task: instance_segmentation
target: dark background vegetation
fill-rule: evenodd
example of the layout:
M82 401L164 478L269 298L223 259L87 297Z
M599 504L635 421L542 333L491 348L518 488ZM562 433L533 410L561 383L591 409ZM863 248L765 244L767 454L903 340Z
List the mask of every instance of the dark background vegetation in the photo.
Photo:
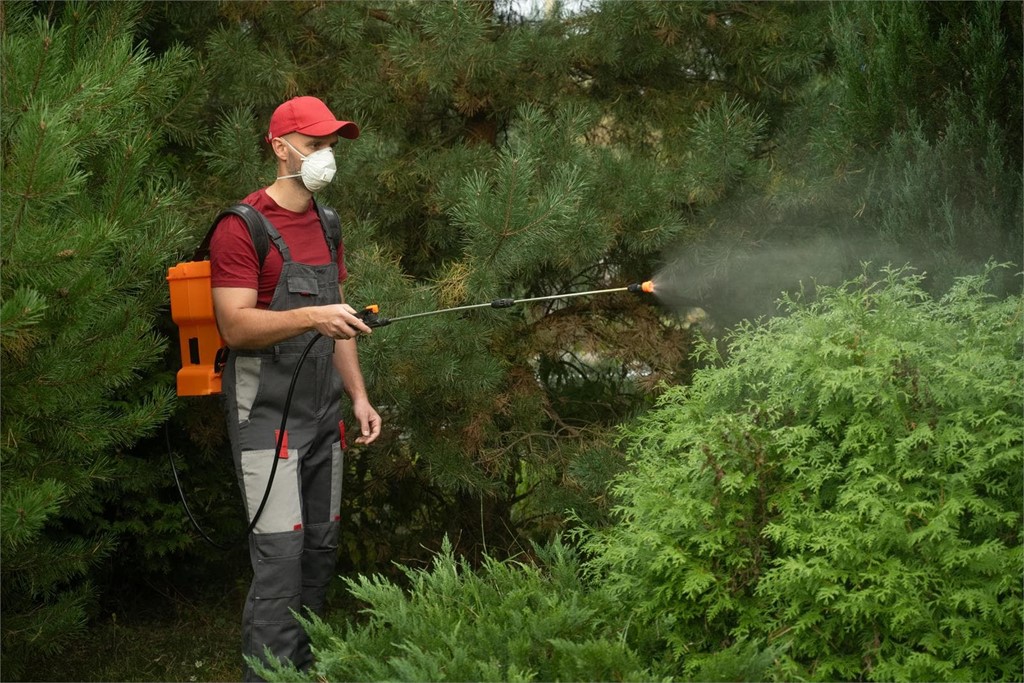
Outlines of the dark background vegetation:
M338 148L339 176L321 198L343 214L352 303L378 302L387 316L483 301L609 287L656 277L659 301L613 296L397 324L360 343L364 372L387 429L373 448L353 449L345 477L341 572L406 580L393 562L424 568L448 536L455 554L477 567L485 557L530 557L559 531L608 524L618 499L608 483L628 469L620 427L647 413L667 387L686 386L703 363L690 352L699 334L716 336L742 321L772 315L780 292L857 277L862 262L910 264L926 274L921 291L938 296L991 260L1021 263L1022 4L1018 2L871 3L614 2L558 7L528 17L506 2L173 2L113 3L2 3L2 243L2 491L3 677L71 680L229 678L235 675L233 617L248 579L241 511L217 400L175 398L176 332L167 309L166 268L189 257L219 209L272 180L272 164L262 138L271 111L287 97L314 93L364 132ZM93 653L142 648L138 634L177 634L185 628L206 634L197 651L158 640L149 651L164 651L112 670ZM184 516L167 462L171 452L195 515L227 551L205 545ZM1019 292L1018 266L991 271L991 292ZM339 582L335 602L342 614L354 607Z

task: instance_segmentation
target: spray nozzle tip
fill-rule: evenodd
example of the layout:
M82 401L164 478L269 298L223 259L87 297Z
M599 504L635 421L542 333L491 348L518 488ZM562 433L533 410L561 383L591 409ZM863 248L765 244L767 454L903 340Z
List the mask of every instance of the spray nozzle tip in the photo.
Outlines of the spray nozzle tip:
M641 283L636 283L628 285L627 290L633 293L654 293L654 285L653 281L646 281Z

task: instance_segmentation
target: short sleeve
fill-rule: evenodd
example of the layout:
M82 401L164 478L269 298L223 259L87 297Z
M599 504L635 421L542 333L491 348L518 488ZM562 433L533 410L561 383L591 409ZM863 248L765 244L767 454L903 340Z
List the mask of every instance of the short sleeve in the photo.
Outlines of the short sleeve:
M247 227L242 219L234 215L229 215L223 219L214 232L210 245L211 275L211 286L216 287L238 287L259 290L259 262Z

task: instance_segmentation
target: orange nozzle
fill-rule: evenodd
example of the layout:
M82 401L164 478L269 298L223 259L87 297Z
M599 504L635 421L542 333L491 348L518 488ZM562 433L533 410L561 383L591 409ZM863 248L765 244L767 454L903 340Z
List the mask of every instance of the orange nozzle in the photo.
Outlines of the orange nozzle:
M655 288L653 281L646 281L641 284L641 290L646 293L653 293Z
M370 311L371 313L375 314L379 313L379 305L373 304L364 307L364 310Z

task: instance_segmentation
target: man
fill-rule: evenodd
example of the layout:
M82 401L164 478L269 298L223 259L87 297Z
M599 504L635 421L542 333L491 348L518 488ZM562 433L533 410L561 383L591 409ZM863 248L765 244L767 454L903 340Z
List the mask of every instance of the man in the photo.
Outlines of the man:
M258 209L270 222L269 247L262 268L246 224L233 214L224 219L214 233L210 248L214 308L219 329L230 352L222 377L229 434L238 478L250 524L261 503L273 463L284 402L299 355L316 332L323 335L305 359L298 378L271 492L249 540L254 576L243 611L243 654L264 658L264 648L306 670L313 663L308 640L291 611L321 613L336 561L345 434L339 405L342 388L348 394L360 432L356 443L371 444L380 433L381 419L369 401L357 357L355 336L372 332L344 302L343 283L347 275L341 239L332 240L319 219L312 195L332 180L335 168L333 149L340 138L355 139L360 131L354 123L338 120L320 99L300 96L284 103L272 114L266 139L277 161L277 180L242 200ZM258 680L249 666L245 666L245 680Z

